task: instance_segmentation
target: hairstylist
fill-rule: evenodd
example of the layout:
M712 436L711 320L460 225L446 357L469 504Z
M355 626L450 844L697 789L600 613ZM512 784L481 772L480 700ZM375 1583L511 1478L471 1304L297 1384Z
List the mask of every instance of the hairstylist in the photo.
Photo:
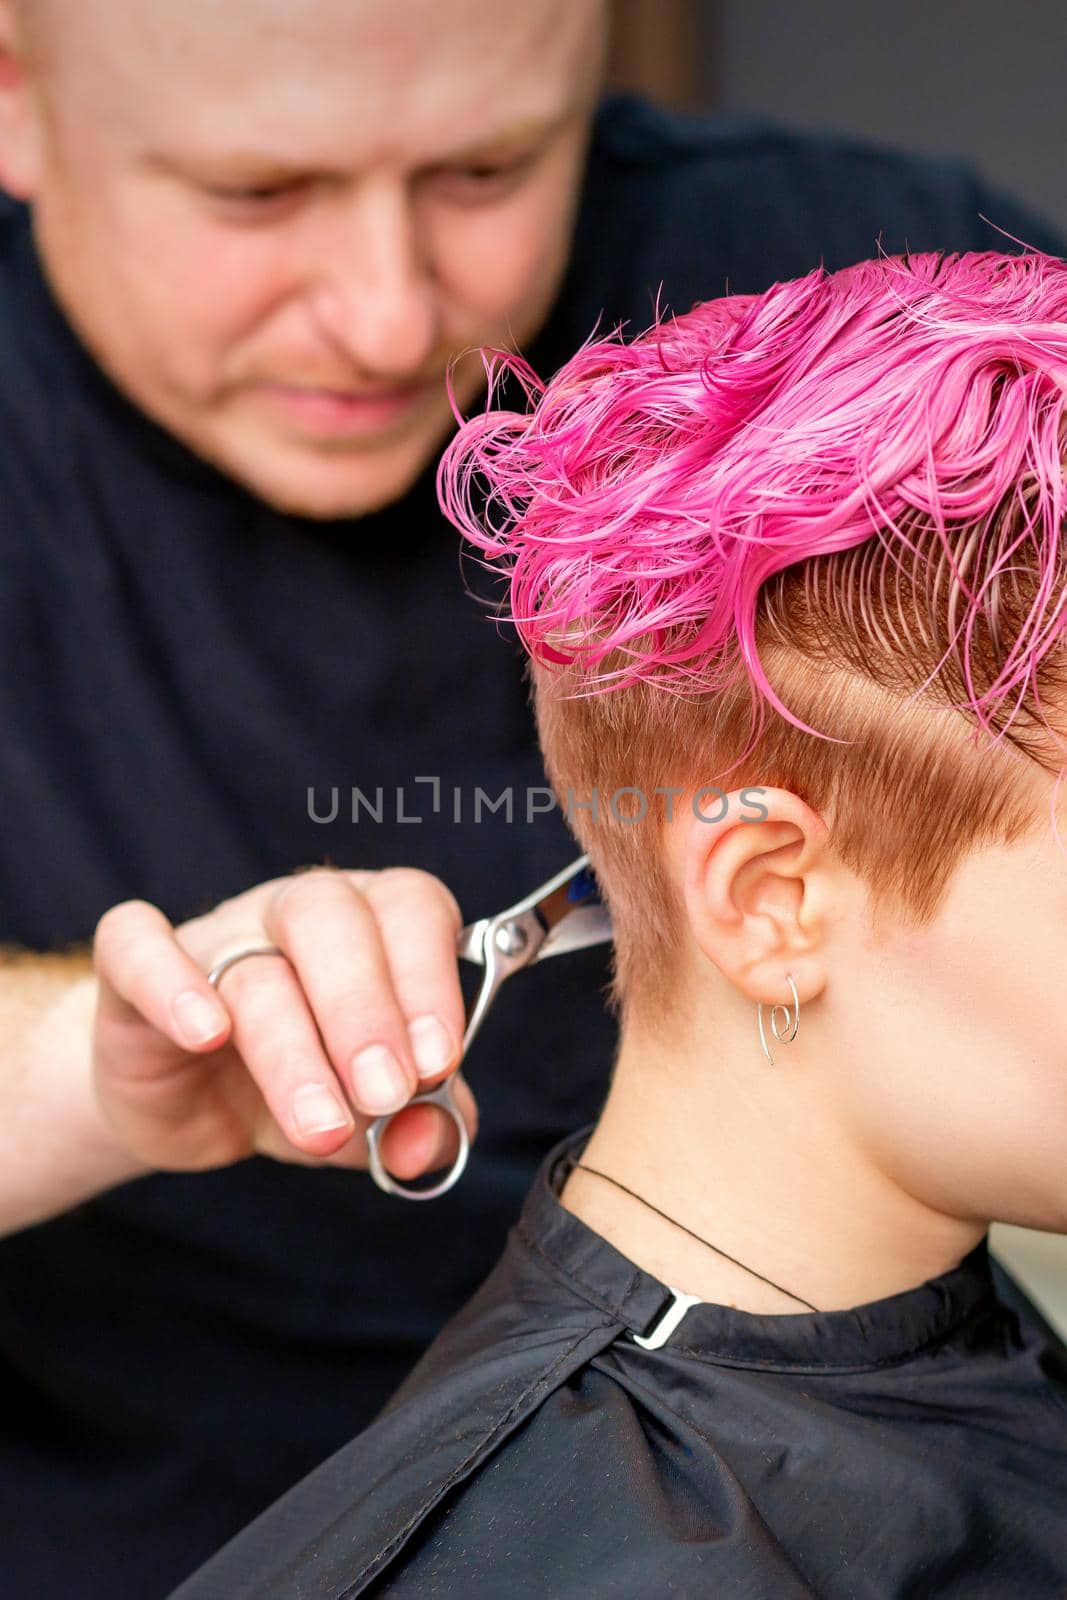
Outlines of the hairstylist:
M365 1121L441 1077L453 1062L463 1016L453 954L457 917L495 910L569 859L562 819L548 814L518 657L462 591L455 540L436 512L432 470L451 423L443 378L451 357L483 342L518 343L544 372L573 352L599 316L645 326L659 282L671 307L870 255L879 234L889 249L1000 245L980 213L1032 244L1059 249L1049 231L961 171L831 142L672 120L632 101L596 109L607 9L599 0L182 0L0 0L0 180L13 199L0 220L0 720L0 935L12 951L0 980L0 1543L5 1600L159 1596L287 1485L361 1428L491 1264L541 1157L555 1138L598 1112L610 1048L598 994L606 969L597 954L529 972L481 1036L505 1074L471 1073L481 1120L477 1157L460 1187L430 1207L387 1199L361 1175ZM388 1163L404 1177L436 1164L446 1138L433 1112L415 1109L395 1127ZM226 954L265 942L286 954L241 961L211 990L204 974ZM481 366L467 359L455 374L460 404L477 402ZM513 801L475 819L476 791Z

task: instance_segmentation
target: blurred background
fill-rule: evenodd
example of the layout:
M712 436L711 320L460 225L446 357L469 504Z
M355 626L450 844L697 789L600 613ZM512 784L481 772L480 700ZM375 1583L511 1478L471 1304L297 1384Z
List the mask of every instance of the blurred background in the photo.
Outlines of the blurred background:
M1009 8L1000 0L944 0L936 7L923 0L858 5L852 0L620 0L616 0L616 32L611 73L614 88L642 91L680 109L755 114L795 127L841 132L926 153L964 158L994 182L1067 230L1067 108L1063 80L1067 52L1067 9L1052 0L1033 0ZM1067 1237L997 1226L992 1232L992 1247L1067 1338Z
M1062 228L1067 227L1067 162L1064 158L1066 118L1063 76L1067 53L1067 9L1052 0L1031 0L1011 7L997 0L946 0L934 7L925 0L857 4L852 0L639 0L618 0L613 77L616 87L640 89L682 109L755 112L797 127L838 130L928 153L961 156Z

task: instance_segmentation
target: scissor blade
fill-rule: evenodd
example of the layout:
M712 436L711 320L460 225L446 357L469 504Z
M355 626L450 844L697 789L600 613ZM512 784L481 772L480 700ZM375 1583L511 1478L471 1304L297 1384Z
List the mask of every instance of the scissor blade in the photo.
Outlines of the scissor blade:
M532 960L582 949L610 941L612 937L610 913L600 900L596 880L589 867L588 857L583 856L549 883L533 908L545 933Z
M596 881L589 867L587 856L582 856L532 894L515 910L526 909L533 911L546 934L568 917L579 907L596 901L598 897Z
M572 952L610 942L614 935L609 909L602 903L593 903L572 908L549 931L533 959L537 961L548 957Z
M599 901L596 881L589 868L587 857L582 856L516 904L496 916L467 925L458 935L457 946L459 957L484 966L487 938L517 936L522 942L508 950L504 944L497 947L512 957L512 971L542 958L610 941L612 932L609 913Z

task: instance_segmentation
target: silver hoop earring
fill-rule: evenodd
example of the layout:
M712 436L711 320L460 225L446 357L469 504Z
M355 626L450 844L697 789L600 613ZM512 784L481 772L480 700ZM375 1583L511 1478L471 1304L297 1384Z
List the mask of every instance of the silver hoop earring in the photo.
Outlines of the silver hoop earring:
M790 987L793 1003L792 1017L788 1005L775 1004L771 1009L770 1018L771 1030L774 1037L780 1043L792 1042L796 1038L799 1025L799 1000L793 977L787 973L786 980ZM763 1003L758 1005L758 1025L762 1049L767 1060L773 1067L774 1063L768 1047L763 1023ZM780 1032L777 1017L778 1011L784 1014L784 1032Z

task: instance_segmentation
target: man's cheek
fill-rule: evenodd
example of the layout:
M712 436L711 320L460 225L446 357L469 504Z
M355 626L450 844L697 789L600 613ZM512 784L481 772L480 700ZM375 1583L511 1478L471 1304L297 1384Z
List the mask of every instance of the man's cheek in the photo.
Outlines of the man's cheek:
M212 343L245 334L256 328L285 295L284 258L271 238L219 227L187 205L173 204L144 208L134 213L134 225L126 231L123 250L115 256L124 262L129 295L154 307L157 314L170 318L170 335L179 328L195 339L198 335Z

